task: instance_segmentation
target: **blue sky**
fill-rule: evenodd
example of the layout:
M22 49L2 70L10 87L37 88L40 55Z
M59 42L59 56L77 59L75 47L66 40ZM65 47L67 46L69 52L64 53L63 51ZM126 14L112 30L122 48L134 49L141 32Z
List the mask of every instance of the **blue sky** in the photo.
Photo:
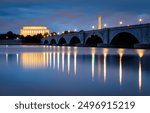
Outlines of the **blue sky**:
M118 23L120 20L123 21L124 25L137 24L138 22L138 18L143 18L143 19L145 23L149 23L150 21L150 6L149 8L150 1L148 0L0 0L0 33L5 33L8 31L12 31L16 33L19 33L20 28L22 28L22 26L29 25L41 25L46 26L52 31L61 32L65 30L75 30L73 29L82 30L90 30L92 25L96 26L97 22L97 18L99 15L102 16L102 20L103 24L106 23L110 27L114 26L118 26Z

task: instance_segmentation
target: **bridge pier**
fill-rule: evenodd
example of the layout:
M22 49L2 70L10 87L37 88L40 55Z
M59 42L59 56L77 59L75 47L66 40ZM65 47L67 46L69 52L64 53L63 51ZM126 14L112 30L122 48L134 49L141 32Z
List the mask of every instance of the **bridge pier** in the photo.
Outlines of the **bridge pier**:
M150 44L134 44L134 48L137 49L149 49L150 48Z

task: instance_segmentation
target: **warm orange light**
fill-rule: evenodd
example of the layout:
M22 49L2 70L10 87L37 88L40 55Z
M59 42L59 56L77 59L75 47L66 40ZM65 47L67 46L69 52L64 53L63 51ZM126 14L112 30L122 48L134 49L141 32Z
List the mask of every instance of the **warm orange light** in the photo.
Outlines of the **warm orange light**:
M139 61L139 90L141 90L142 84L142 71L141 58Z
M107 54L108 53L108 49L106 48L104 48L103 51L104 54Z
M103 49L104 59L104 83L106 81L106 77L107 65L107 59L108 49L106 48Z
M100 80L101 69L101 65L100 56L98 56L98 77Z
M118 49L119 56L123 56L124 52L124 49Z
M29 35L32 36L39 34L45 35L43 34L48 33L49 35L50 32L48 28L44 26L24 26L20 31L20 35L27 36Z
M77 47L74 47L74 73L76 76L76 72L77 62Z
M122 83L122 58L124 53L124 49L118 49L119 57L119 78L120 86Z
M91 50L92 58L92 81L94 78L94 72L95 68L94 70L95 66L95 58L96 48L92 48Z
M68 57L68 76L70 73L70 47L68 47L67 57L68 55L67 59Z
M47 64L49 59L47 53L24 53L20 55L20 60L21 58L20 62L24 68L36 68L47 67Z
M144 54L145 51L142 49L137 49L137 52L140 58L142 58Z

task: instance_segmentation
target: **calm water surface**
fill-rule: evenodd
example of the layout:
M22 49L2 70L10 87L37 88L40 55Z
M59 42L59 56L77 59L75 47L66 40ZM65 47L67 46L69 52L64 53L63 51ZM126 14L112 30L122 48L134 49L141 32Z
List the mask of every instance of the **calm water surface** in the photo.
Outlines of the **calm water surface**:
M68 96L72 95L76 96L85 95L93 96L100 95L116 95L114 96L123 95L150 95L150 50L136 49L117 49L95 48L66 47L44 46L2 46L1 44L0 49L0 95L24 95L35 95L33 96L42 95L51 95L55 96L59 95L63 96L64 95Z

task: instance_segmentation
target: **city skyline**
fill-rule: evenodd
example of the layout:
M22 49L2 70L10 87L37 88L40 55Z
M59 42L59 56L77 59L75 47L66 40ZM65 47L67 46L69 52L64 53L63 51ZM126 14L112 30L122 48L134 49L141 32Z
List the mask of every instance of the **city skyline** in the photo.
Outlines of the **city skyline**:
M61 32L65 30L75 30L73 29L81 30L89 30L93 28L90 26L96 26L97 28L97 20L98 16L102 16L102 25L107 24L107 27L119 26L119 22L122 21L123 25L138 24L138 19L142 18L144 22L145 23L149 23L150 17L150 9L148 4L150 4L150 1L144 0L136 0L131 1L127 0L115 0L117 1L111 0L107 0L103 1L95 0L90 1L84 0L71 0L73 1L67 0L62 1L54 0L44 0L46 1L40 0L28 0L24 1L20 0L1 0L0 3L0 33L5 33L8 31L12 31L15 33L19 33L19 31L21 27L26 25L31 26L39 25L46 26L52 31Z

